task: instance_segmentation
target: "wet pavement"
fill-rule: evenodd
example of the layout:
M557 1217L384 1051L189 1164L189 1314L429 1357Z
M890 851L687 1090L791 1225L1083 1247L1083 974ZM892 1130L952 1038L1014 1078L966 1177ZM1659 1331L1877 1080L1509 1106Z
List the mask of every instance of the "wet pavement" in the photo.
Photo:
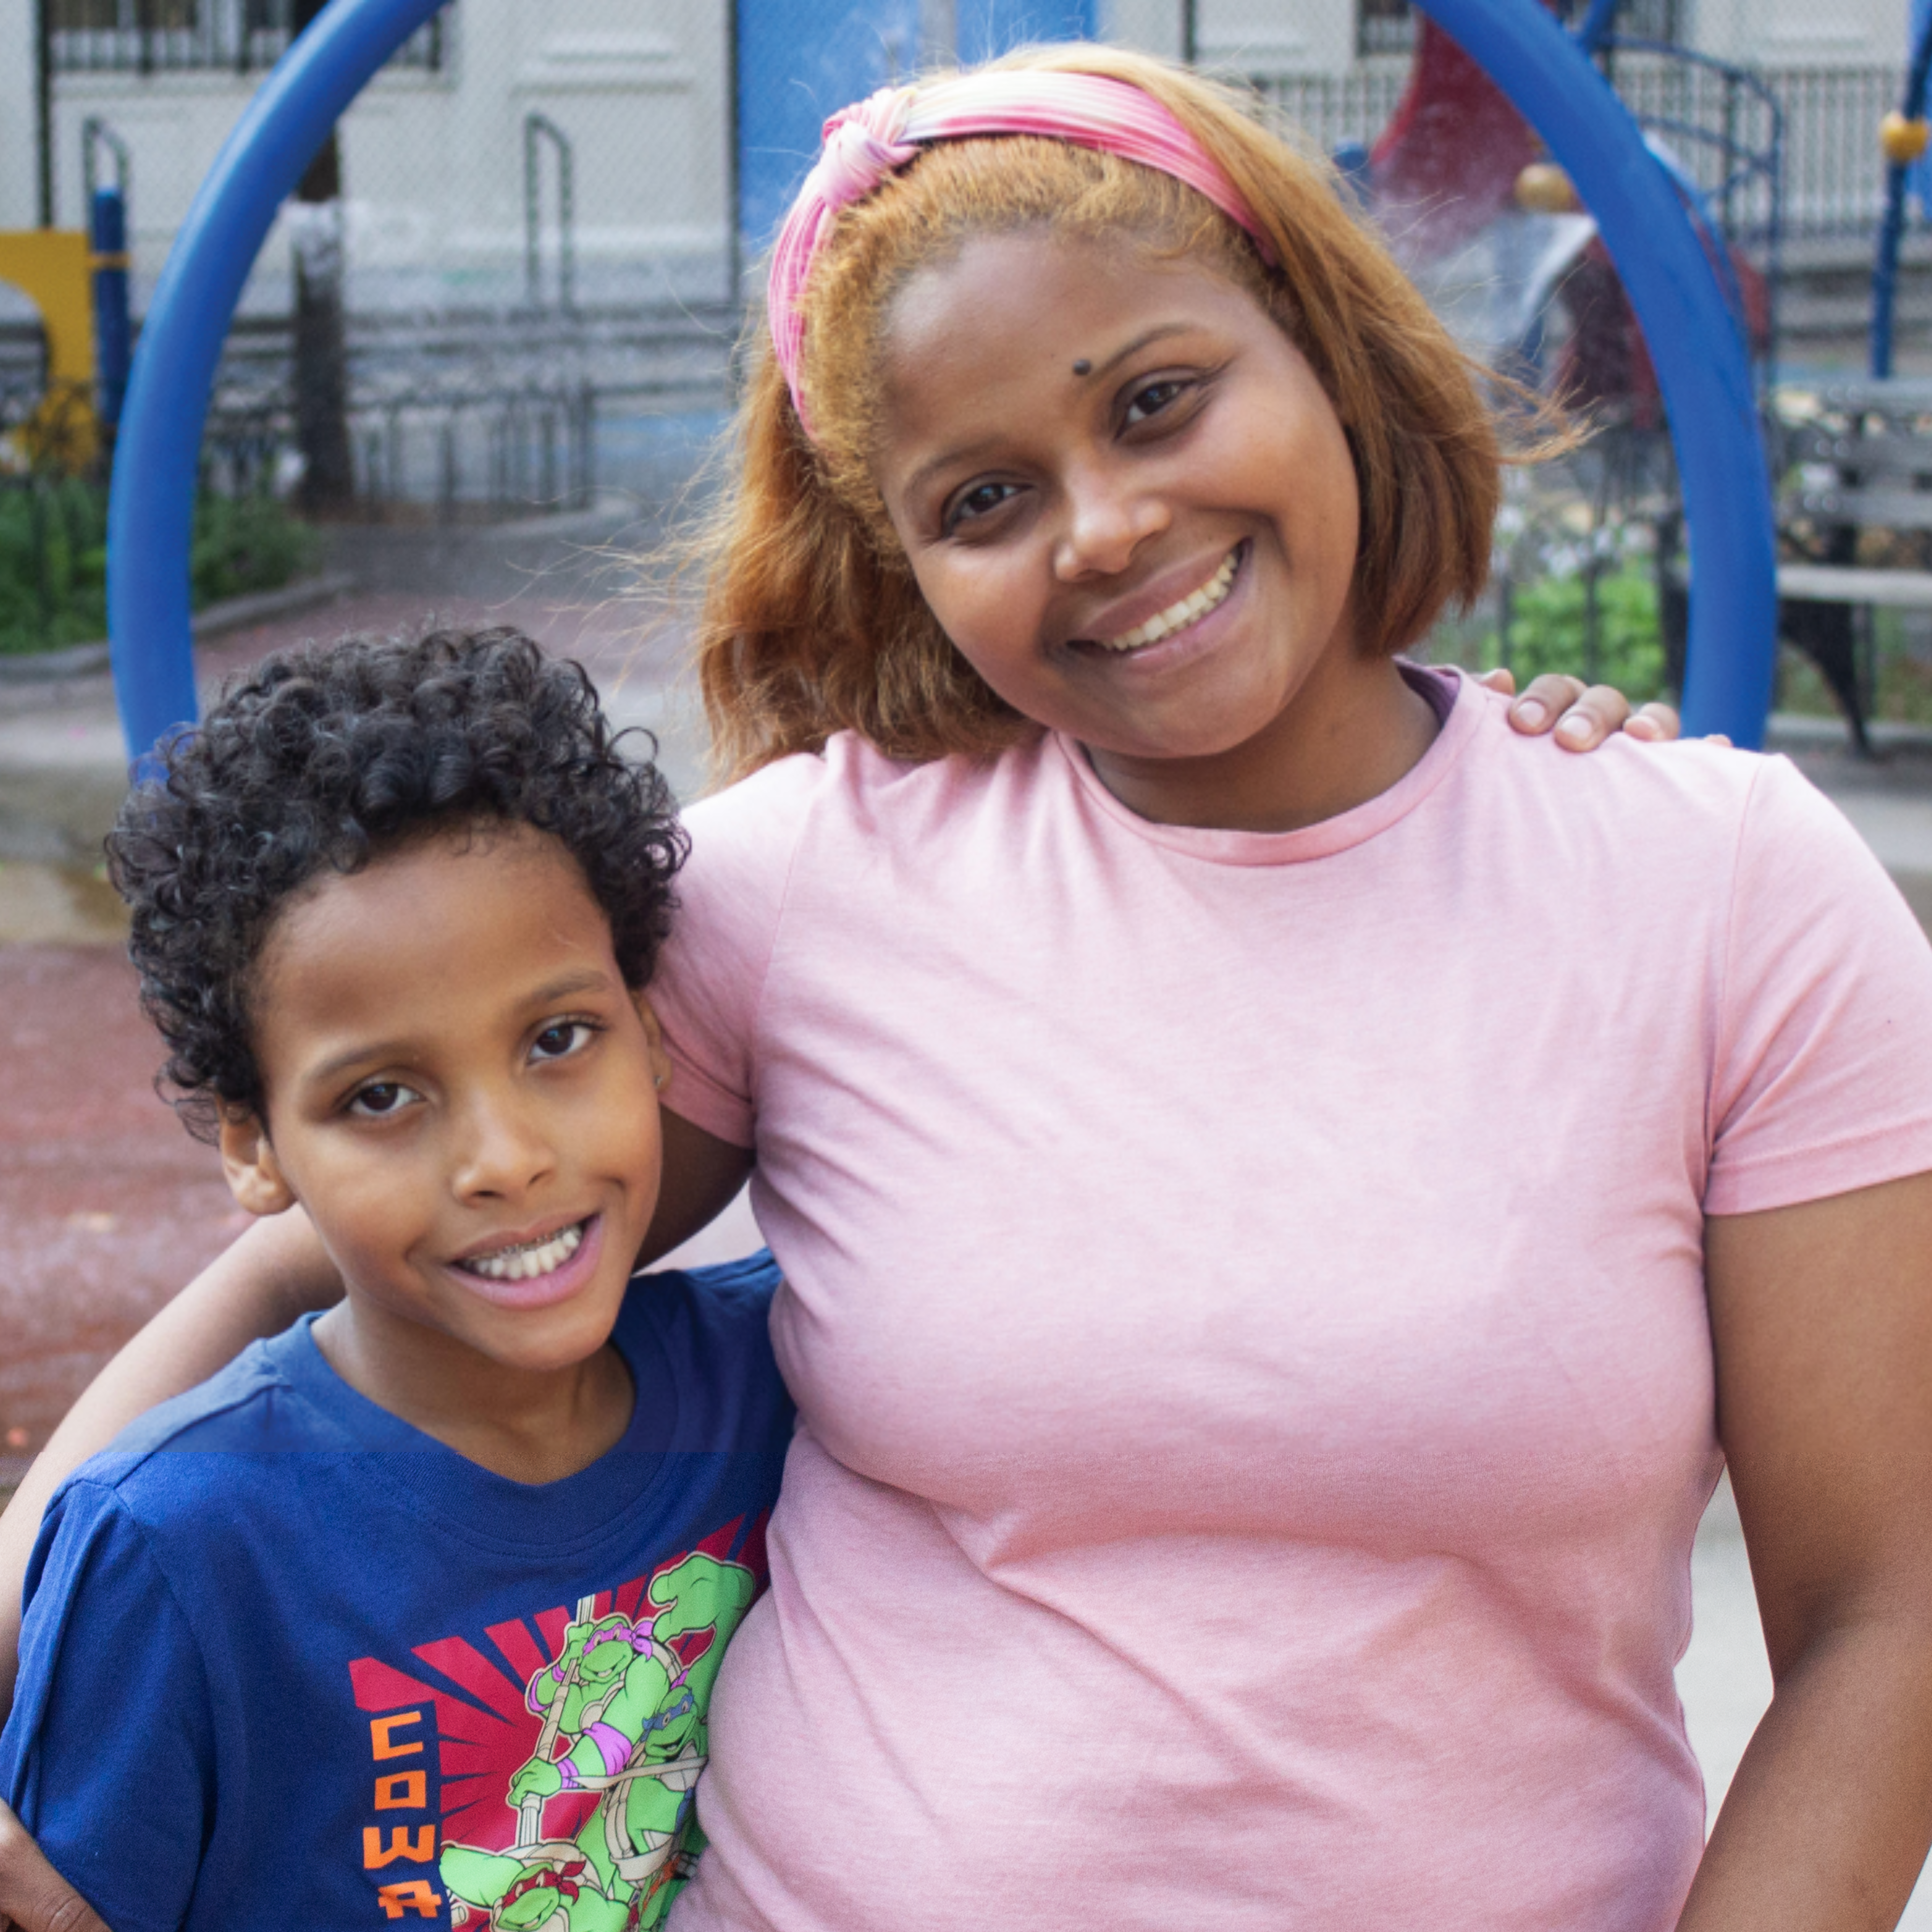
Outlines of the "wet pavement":
M0 1147L0 1496L106 1355L242 1227L211 1150L190 1139L152 1090L158 1042L137 1010L120 908L98 866L100 844L124 788L122 746L108 680L0 684L0 1024L8 1066ZM308 638L446 625L514 624L590 668L617 721L652 729L674 790L692 796L702 783L702 733L662 602L635 595L623 559L640 544L637 521L608 512L574 524L490 533L367 532L341 547L364 588L334 605L228 635L198 652L198 674L208 690L273 648ZM1693 1566L1697 1632L1678 1676L1692 1740L1706 1770L1713 1815L1770 1693L1770 1682L1736 1514L1722 1488L1700 1533ZM1793 725L1778 741L1844 808L1932 929L1932 734L1894 735L1876 764L1850 758L1835 729ZM728 1258L757 1245L757 1229L742 1202L686 1252L689 1259ZM1900 1922L1911 1932L1932 1932L1932 1886Z

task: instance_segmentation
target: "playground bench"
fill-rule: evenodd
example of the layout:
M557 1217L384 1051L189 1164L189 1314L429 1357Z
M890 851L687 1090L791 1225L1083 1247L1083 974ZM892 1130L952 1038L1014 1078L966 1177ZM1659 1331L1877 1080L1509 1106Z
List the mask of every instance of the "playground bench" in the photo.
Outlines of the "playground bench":
M1932 555L1922 533L1932 532L1932 380L1898 379L1834 383L1819 392L1816 414L1784 425L1784 470L1792 478L1778 504L1782 561L1778 572L1780 637L1810 655L1840 704L1859 751L1869 752L1864 717L1870 678L1862 674L1856 611L1880 607L1932 610L1932 570L1860 561L1861 538L1868 530L1892 533L1912 556Z

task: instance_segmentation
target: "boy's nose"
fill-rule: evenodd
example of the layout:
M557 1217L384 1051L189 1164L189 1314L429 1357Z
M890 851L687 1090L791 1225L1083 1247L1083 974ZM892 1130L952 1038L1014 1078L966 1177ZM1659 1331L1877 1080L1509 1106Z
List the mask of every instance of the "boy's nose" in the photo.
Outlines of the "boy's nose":
M524 1191L554 1170L556 1160L550 1139L531 1108L491 1097L473 1101L459 1117L452 1176L452 1187L461 1197L512 1196Z
M1068 483L1065 523L1054 553L1054 573L1063 581L1075 581L1092 575L1115 575L1126 568L1142 542L1167 529L1172 518L1165 501L1158 494L1111 470L1097 469L1075 476Z

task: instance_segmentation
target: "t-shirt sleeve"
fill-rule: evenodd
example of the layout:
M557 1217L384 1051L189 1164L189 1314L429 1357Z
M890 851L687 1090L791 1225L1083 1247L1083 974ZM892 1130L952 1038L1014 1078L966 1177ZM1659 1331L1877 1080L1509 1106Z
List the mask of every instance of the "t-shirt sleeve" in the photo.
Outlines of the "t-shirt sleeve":
M188 1913L213 1809L214 1744L206 1676L190 1630L140 1527L112 1488L82 1479L58 1494L44 1522L28 1570L16 1698L0 1742L0 1790L52 1863L116 1932L177 1932Z
M1771 759L1758 772L1741 827L1711 1100L1713 1154L1704 1205L1713 1214L1740 1214L1793 1204L1932 1169L1932 947L1894 886L1844 817L1783 759Z
M825 766L820 758L802 754L778 762L694 806L684 816L692 850L679 879L678 910L649 990L674 1069L664 1102L674 1112L718 1137L747 1148L754 1142L757 1024L765 981L779 928L792 866Z

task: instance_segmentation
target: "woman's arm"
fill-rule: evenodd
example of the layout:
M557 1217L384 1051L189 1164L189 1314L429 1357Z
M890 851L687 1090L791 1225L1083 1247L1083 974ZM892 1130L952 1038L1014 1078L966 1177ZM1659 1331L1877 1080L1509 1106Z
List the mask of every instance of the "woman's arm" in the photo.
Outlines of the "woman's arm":
M148 1408L196 1384L220 1369L254 1339L278 1333L304 1312L339 1299L340 1282L304 1215L293 1210L254 1224L135 1334L83 1392L38 1456L0 1521L0 1719L10 1706L16 1664L22 1593L28 1558L46 1502L62 1479ZM0 1875L8 1868L0 1852Z
M100 1919L50 1864L7 1806L0 1802L0 1932L10 1924L20 1932L110 1932Z
M1709 1221L1706 1268L1718 1375L1718 1418L1762 1616L1776 1692L1733 1781L1678 1924L1688 1932L1890 1932L1912 1889L1932 1836L1932 1174L1797 1207Z
M667 1108L660 1114L663 1138L663 1174L656 1207L639 1257L640 1266L657 1260L706 1227L732 1202L754 1166L752 1151L720 1138L696 1126Z

